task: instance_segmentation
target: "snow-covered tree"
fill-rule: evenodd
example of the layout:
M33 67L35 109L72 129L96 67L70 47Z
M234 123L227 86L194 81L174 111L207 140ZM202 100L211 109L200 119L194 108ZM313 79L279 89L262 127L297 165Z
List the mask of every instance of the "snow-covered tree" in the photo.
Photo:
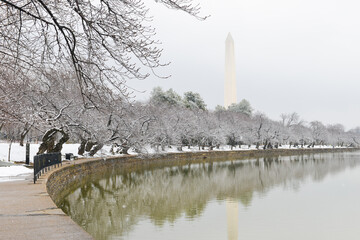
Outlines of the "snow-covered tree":
M155 68L168 64L160 62L161 51L158 47L154 29L149 23L148 9L142 0L136 1L62 1L20 0L18 1L0 1L0 124L15 124L22 129L20 134L21 142L32 127L43 133L43 145L39 148L39 153L59 150L64 142L71 138L81 141L83 149L92 149L91 155L100 149L103 144L120 139L125 142L135 135L136 127L143 120L130 119L131 112L130 95L125 84L128 79L145 79ZM157 2L170 8L183 11L199 19L199 7L186 0L162 0ZM174 92L168 90L169 96Z
M296 125L302 124L303 122L300 118L300 116L295 112L288 114L282 114L280 115L281 119L281 122L284 127L291 128Z
M250 104L250 102L245 99L244 99L239 102L240 103L235 103L231 104L228 108L229 111L232 111L241 113L245 114L249 116L252 114L253 110L253 109Z
M184 95L183 99L185 107L192 109L195 109L206 110L206 105L204 101L200 95L199 93L195 93L190 91L189 92L185 92Z
M152 90L151 94L150 101L156 104L161 104L176 105L180 106L183 105L182 99L180 95L176 93L173 89L170 88L169 90L165 91L160 87L156 87Z
M360 127L355 127L357 128L352 129L347 132L348 140L349 142L350 140L350 144L348 145L351 145L359 147L360 145Z
M224 106L218 105L215 107L215 112L219 112L226 111L226 108Z
M14 1L0 0L0 66L7 68L18 78L26 76L43 76L43 70L53 69L57 66L67 66L69 71L76 77L79 89L85 103L92 100L92 91L96 93L98 85L106 86L128 99L128 92L124 82L131 78L145 79L153 69L168 64L160 62L161 50L157 46L158 41L154 38L155 34L154 28L149 23L149 11L143 0L129 1L104 0L100 1L85 0L81 1L72 1L60 0L54 1L32 0L22 0ZM199 7L188 0L161 0L155 1L172 9L177 9L185 12L200 19L204 19L199 16Z
M322 122L318 121L313 121L311 122L310 123L310 127L312 134L312 145L318 144L321 145L325 145L327 142L328 138L328 134L327 130L325 126Z
M334 125L329 125L327 126L328 138L329 144L330 144L335 147L336 146L344 146L345 138L347 137L345 134L345 129L343 125L339 124L332 124Z

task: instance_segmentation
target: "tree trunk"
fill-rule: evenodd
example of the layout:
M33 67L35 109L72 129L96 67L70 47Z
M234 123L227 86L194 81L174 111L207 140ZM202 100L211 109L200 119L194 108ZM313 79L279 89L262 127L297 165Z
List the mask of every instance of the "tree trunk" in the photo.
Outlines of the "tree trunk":
M90 152L93 147L96 143L91 141L87 141L85 146L85 150L86 152Z
M85 151L85 146L87 141L85 140L81 140L80 147L79 145L78 151L78 155L83 155Z
M264 151L267 147L267 143L268 144L267 140L266 140L263 147Z
M121 153L124 154L128 155L129 153L128 154L129 147L126 145L122 145L122 149ZM158 144L157 147L158 149Z
M110 153L113 155L115 155L114 148L114 144L111 145Z
M101 150L104 144L98 143L100 144L97 144L91 149L89 154L90 156L94 156L99 150Z
M11 148L13 140L14 139L11 139L9 144L8 155L8 162L10 162L11 156Z
M51 151L53 148L55 140L55 135L57 131L57 129L51 129L45 133L42 139L42 143L40 144L39 149L37 153L37 155L42 154L46 152L51 152Z
M69 139L70 138L68 134L63 131L61 131L62 136L61 138L58 142L54 147L52 150L52 152L61 152L64 142L65 144Z
M45 133L42 139L42 142L37 153L37 155L42 154L46 152L48 153L55 152L61 152L63 144L69 139L69 135L64 131L62 129L58 129L55 128L51 129ZM62 136L58 143L55 146L55 141L56 133L58 133L62 134Z
M28 123L26 124L25 124L24 128L20 136L20 146L24 146L24 139L30 130L32 126L31 124L30 127Z

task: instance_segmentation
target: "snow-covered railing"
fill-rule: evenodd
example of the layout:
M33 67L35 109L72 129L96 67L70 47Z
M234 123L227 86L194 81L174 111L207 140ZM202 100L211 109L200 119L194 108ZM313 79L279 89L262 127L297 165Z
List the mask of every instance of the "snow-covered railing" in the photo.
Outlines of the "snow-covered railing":
M35 184L37 179L41 176L41 174L50 170L51 166L53 166L58 167L56 166L62 165L61 157L61 153L59 152L55 153L52 153L42 154L34 156L34 184Z

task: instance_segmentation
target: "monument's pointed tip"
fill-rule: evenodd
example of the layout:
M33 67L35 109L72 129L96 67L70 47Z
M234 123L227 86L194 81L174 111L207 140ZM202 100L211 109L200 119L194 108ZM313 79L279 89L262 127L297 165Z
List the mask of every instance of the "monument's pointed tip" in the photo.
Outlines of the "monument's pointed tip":
M233 39L231 33L229 32L226 39L227 41L231 40L229 41L233 41Z

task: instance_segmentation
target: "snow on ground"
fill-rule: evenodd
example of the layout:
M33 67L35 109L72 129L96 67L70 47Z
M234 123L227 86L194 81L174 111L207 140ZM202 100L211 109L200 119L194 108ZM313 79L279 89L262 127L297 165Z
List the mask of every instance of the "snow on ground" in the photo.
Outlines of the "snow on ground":
M19 143L12 143L11 147L10 158L10 162L25 162L25 156L26 150L25 146L21 147ZM8 162L9 143L4 142L0 142L0 161ZM61 152L63 156L66 153L72 153L75 155L77 155L79 144L65 144L64 143L63 148ZM39 148L40 144L36 143L31 143L30 146L30 162L33 162L33 158L36 154ZM98 157L110 155L110 146L105 146L93 157Z
M14 165L16 164L9 165L5 165L5 164L0 162L0 182L13 181L26 179L24 178L26 177L33 173L33 169L28 168L21 165Z
M10 161L13 162L25 162L25 150L26 152L25 146L21 147L19 143L13 143L11 144ZM0 144L0 161L8 161L9 145L9 143L5 143L3 142L1 143ZM33 157L36 153L39 147L39 144L30 144L30 161L32 162Z
M25 150L26 152L25 146L23 147L20 146L19 143L12 143L11 147L10 158L10 162L25 162ZM0 161L8 162L9 143L4 142L0 142ZM77 151L80 144L64 144L61 152L64 156L66 153L72 153L77 156ZM156 153L160 153L179 152L176 146L172 146L171 148L167 147L166 146L165 151L161 151L157 152L154 148L146 147L144 152L150 154ZM100 157L111 156L110 150L111 146L105 146L93 157ZM36 154L38 150L40 144L34 143L30 143L30 162L33 162L33 158ZM189 148L185 146L181 149L185 152L189 152L208 151L208 147L203 150L193 146ZM250 146L250 148L246 145L242 145L240 149L238 146L232 150L252 150L256 149L254 145ZM231 150L230 146L222 146L218 149L214 147L213 151L227 151ZM315 146L315 148L332 148L332 146ZM282 149L289 149L289 145L284 145L278 148ZM129 153L134 154L136 153L130 150Z
M10 158L10 164L8 161L9 143L5 142L0 142L0 181L8 181L24 179L25 176L33 172L33 170L25 167L25 166L13 164L15 162L25 162L25 146L21 147L19 143L12 143L11 147ZM165 148L165 151L157 151L149 146L146 147L144 152L149 154L162 153L179 152L176 146L168 147ZM64 144L61 152L63 156L66 153L73 153L76 157L79 144ZM110 152L111 146L105 146L93 157L100 157L113 156ZM40 144L36 143L30 143L30 162L33 162L33 158L36 154L38 150ZM196 147L182 147L183 152L195 152L208 151L208 147L203 150ZM249 147L242 144L241 148L237 147L232 150L252 150L256 149L254 145ZM227 151L231 150L231 146L220 146L220 149L214 148L213 151ZM315 146L315 148L332 148L332 146ZM289 145L283 145L280 149L289 149ZM129 154L136 155L135 151L129 150Z
M0 142L0 182L19 180L25 179L25 177L32 173L33 173L33 169L30 169L22 165L14 164L20 162L25 162L25 154L26 150L25 146L20 146L20 144L15 142L11 144L10 158L10 162L8 162L9 146L10 144L6 142ZM77 155L79 144L64 144L61 152L63 156L66 153L72 153L75 155ZM40 144L34 143L30 143L30 162L33 162L33 158L36 154L38 150ZM111 146L104 146L104 148L97 153L94 157L102 157L111 155L110 150Z

